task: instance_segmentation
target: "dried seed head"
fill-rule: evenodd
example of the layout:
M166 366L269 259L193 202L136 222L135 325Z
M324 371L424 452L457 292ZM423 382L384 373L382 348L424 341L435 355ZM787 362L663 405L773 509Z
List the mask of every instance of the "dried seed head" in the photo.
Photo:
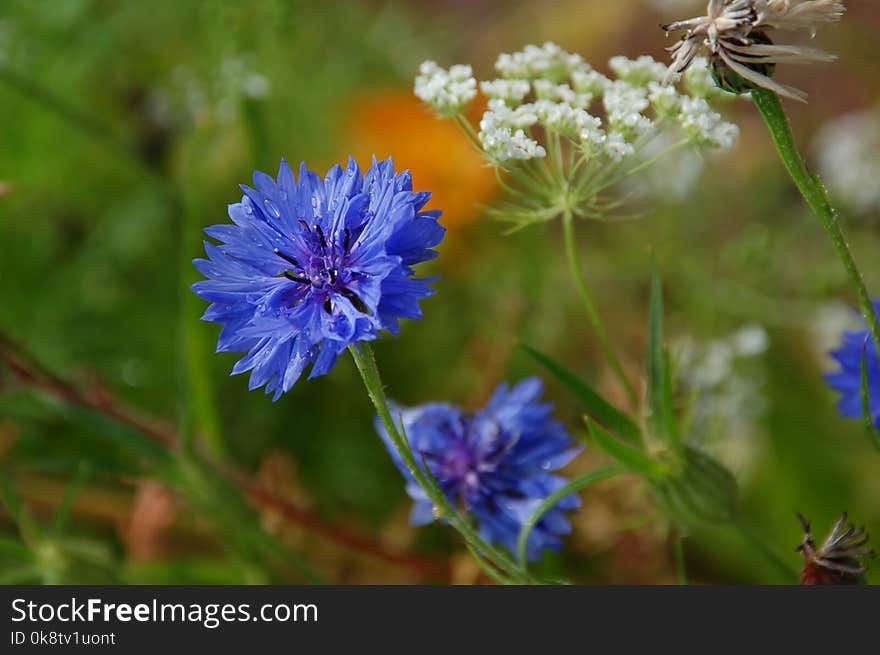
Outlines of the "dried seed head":
M775 45L767 33L770 29L789 30L807 29L814 33L820 24L839 20L846 10L841 0L709 0L706 15L661 26L668 32L685 30L685 34L680 41L668 49L672 56L672 62L668 70L667 79L675 78L689 68L697 56L703 51L707 53L712 73L719 87L735 93L743 93L760 86L795 100L807 101L805 92L779 83L772 79L776 63L801 64L834 61L834 56L815 49L801 46Z
M822 545L817 548L809 523L801 514L797 515L804 529L804 538L797 550L803 554L805 565L801 573L801 585L832 585L857 584L866 570L865 566L862 562L863 558L874 555L868 546L868 535L863 527L858 529L852 524L847 523L847 514L843 513Z

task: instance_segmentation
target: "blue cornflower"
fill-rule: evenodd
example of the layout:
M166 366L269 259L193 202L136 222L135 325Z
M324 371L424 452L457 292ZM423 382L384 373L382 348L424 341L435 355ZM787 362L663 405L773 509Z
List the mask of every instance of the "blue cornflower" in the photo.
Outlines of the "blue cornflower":
M432 194L412 191L412 180L408 171L396 175L392 161L375 161L363 177L353 158L345 170L335 165L323 181L302 163L297 181L284 159L275 180L258 170L253 177L255 189L242 185L242 201L229 206L228 213L234 223L211 226L205 232L222 244L204 243L208 258L194 260L197 269L208 278L191 288L211 304L202 318L222 325L217 351L248 352L233 368L233 375L251 370L249 389L264 386L276 399L290 389L310 363L310 379L327 373L348 345L376 339L382 329L397 334L401 318L417 319L422 316L418 301L432 294L426 279L414 279L412 265L434 258L445 229L438 224L439 211L421 211Z
M543 383L531 377L510 388L505 384L499 386L485 408L470 414L451 404L431 403L412 408L392 407L392 415L399 418L417 460L425 462L449 500L475 517L481 536L489 542L502 545L514 553L520 528L543 500L566 483L565 479L551 473L570 461L579 451L562 425L551 417L552 405L539 403ZM544 548L561 549L561 537L572 529L564 512L580 506L578 497L570 494L544 515L532 532L527 543L527 555L530 560L537 559ZM434 519L432 503L407 470L378 418L376 428L407 481L406 491L415 501L410 521L416 525L428 524Z
M876 345L867 329L843 332L841 345L831 353L833 357L840 365L840 369L824 376L830 386L841 394L838 404L839 411L843 417L859 419L863 418L862 396L861 392L862 378L862 360L865 356L867 370L869 403L870 413L875 425L880 429L880 360ZM880 300L874 300L875 311L880 312Z

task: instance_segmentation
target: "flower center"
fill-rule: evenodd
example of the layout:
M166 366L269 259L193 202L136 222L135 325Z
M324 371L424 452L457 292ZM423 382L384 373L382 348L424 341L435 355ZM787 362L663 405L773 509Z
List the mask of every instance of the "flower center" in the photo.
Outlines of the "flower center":
M359 312L370 314L370 310L356 294L345 285L358 277L357 272L347 276L342 275L345 257L349 254L351 243L351 232L347 227L343 230L342 244L337 244L333 241L328 242L320 225L309 226L302 218L298 222L304 231L303 235L312 253L307 262L304 263L277 248L273 252L292 266L290 270L284 271L281 275L298 284L310 287L311 292L324 295L324 308L327 313L332 313L331 294L338 294L348 299Z

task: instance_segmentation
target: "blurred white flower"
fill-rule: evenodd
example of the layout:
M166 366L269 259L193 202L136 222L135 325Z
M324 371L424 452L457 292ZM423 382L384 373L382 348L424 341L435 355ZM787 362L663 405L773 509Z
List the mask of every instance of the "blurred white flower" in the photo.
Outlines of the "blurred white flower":
M673 346L676 380L681 396L692 403L689 409L689 437L702 441L752 435L756 428L756 422L764 413L766 406L762 391L764 377L762 356L768 348L768 338L765 329L758 325L748 325L729 335L704 342L688 337L680 338Z
M815 356L822 367L826 368L834 363L829 352L840 345L841 336L845 331L863 329L864 324L859 314L853 307L842 301L830 301L819 306L813 318L810 322L810 343L813 347Z
M828 122L819 132L812 145L820 173L834 194L845 204L858 213L866 214L880 210L880 110L870 110L845 115Z
M239 116L242 100L247 99L261 101L271 93L271 84L268 78L257 70L256 57L251 53L236 53L225 58L212 70L203 75L184 65L175 67L167 84L154 90L150 99L150 108L155 118L162 122L196 122L213 119L223 122L230 122Z

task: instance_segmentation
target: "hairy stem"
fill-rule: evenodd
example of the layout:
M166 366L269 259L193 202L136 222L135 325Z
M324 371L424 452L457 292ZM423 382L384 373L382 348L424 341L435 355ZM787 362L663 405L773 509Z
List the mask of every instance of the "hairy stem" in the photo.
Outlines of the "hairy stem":
M854 259L839 223L838 215L829 200L827 192L819 178L808 170L795 143L787 116L778 97L774 92L756 87L751 93L752 98L768 127L781 160L798 189L826 231L845 270L852 288L856 295L859 307L877 347L880 352L880 323L861 273Z
M588 315L591 324L596 334L606 360L625 391L632 406L638 406L638 396L633 386L626 376L622 366L595 305L590 292L586 285L584 272L578 256L574 231L573 216L571 210L564 210L562 220L565 246L568 262L580 296Z
M488 544L450 502L431 475L426 466L420 465L406 437L393 418L391 413L372 350L368 343L362 342L361 344L349 346L349 350L365 385L369 397L395 449L412 477L423 489L441 517L460 533L471 547L475 549L487 560L510 577L512 582L519 583L532 582L527 576L523 576L514 562L509 556Z
M675 533L672 540L673 553L678 581L679 585L689 585L686 560L684 549L684 536L679 533Z

